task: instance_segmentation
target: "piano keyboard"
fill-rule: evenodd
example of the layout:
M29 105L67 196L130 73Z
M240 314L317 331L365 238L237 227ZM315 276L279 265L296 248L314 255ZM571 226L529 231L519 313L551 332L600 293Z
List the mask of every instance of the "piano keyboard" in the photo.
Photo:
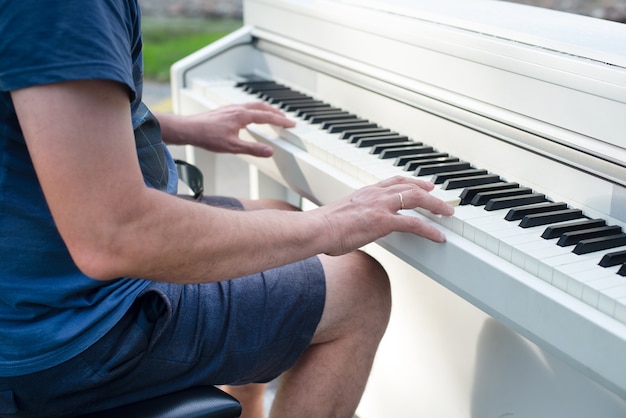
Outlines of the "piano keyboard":
M436 216L424 211L419 212L485 249L557 287L594 308L626 324L626 235L619 226L609 225L602 219L591 219L582 211L562 202L554 202L547 196L517 183L511 182L494 173L416 140L290 88L272 81L256 79L238 82L222 80L203 85L204 89L221 98L221 103L242 103L261 99L279 108L296 122L296 127L278 131L281 137L365 184L370 184L395 175L414 176L435 183L434 195L451 204L458 205L455 215L449 218Z

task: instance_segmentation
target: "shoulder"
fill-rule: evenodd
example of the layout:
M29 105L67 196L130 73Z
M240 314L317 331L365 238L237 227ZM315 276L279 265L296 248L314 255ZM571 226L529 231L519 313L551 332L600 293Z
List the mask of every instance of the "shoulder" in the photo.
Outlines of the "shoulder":
M3 17L0 21L0 54L3 58L0 63L0 85L4 91L41 84L85 78L108 78L133 86L132 67L138 57L141 43L139 7L136 0L117 0L97 1L75 0L25 0L15 1L7 0L0 3Z

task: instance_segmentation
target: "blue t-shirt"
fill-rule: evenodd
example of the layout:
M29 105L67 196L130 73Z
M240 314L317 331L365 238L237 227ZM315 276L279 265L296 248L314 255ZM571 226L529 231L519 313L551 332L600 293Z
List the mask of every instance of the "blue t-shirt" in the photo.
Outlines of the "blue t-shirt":
M129 88L129 110L132 114L138 156L146 185L173 193L177 182L174 164L162 141L158 122L141 101L143 72L140 12L137 0L0 0L0 126L0 376L22 375L51 367L69 359L86 349L109 330L120 319L139 293L148 283L144 280L123 278L106 282L93 280L79 272L56 228L35 173L15 112L9 92L24 87L80 79L107 79L122 83Z

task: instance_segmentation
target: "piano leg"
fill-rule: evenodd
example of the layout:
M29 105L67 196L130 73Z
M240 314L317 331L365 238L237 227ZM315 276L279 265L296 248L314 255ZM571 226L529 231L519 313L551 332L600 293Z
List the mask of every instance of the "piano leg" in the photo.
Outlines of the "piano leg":
M378 246L374 244L367 247L367 251L383 263L391 278L393 301L391 321L381 344L369 382L357 413L360 418L378 418L394 416L411 417L471 417L475 418L494 417L626 417L626 401L608 391L557 358L519 335Z
M250 190L249 195L251 199L268 198L275 199L284 201L298 207L302 207L302 198L290 189L277 182L253 166L249 166L249 170Z

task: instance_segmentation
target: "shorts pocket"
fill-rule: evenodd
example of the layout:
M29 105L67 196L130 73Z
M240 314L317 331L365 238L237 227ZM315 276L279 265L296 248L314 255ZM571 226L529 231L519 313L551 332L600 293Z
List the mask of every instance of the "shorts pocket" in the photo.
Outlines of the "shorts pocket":
M94 345L81 354L82 359L87 363L95 375L108 381L116 379L129 373L137 367L145 357L149 349L154 332L156 323L161 315L154 309L159 303L153 299L160 299L159 295L151 292L138 298L118 324Z

